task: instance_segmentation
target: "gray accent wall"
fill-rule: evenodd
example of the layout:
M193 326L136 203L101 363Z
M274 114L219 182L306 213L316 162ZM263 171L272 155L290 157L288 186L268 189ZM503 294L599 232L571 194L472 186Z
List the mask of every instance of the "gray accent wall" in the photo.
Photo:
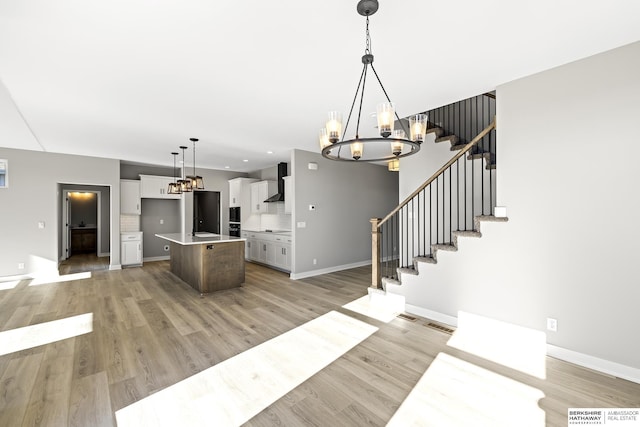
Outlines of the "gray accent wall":
M355 265L363 265L371 262L371 218L386 216L398 203L398 174L387 170L386 166L363 163L342 162L327 160L317 153L300 150L294 150L292 154L291 171L293 178L294 203L292 216L294 243L292 278L298 278L343 269ZM308 168L308 163L317 163L318 169L313 171ZM300 221L307 225L303 229L297 226ZM315 210L309 211L309 205L315 205Z
M59 233L61 196L59 184L70 183L84 185L107 186L111 188L109 205L111 222L110 233L111 251L110 266L117 268L120 264L119 235L119 212L120 208L119 191L120 168L118 160L90 157L58 154L43 152L0 148L0 158L9 159L10 187L0 189L0 237L2 241L0 248L0 276L23 275L38 272L56 273L59 257ZM25 269L18 269L18 263L25 263ZM44 228L38 228L38 222L44 222Z
M638 121L640 114L640 46L639 42L505 84L497 88L497 188L498 206L506 206L509 222L483 225L483 238L462 242L459 252L439 257L437 265L424 267L435 272L417 276L414 291L407 296L407 303L419 308L456 317L461 310L547 332L548 343L573 361L598 368L613 366L612 372L631 373L626 376L640 382L640 340L637 335L640 322L640 289L637 265L640 252L640 229L635 225L640 211ZM558 319L557 333L545 331L547 317Z
M168 243L168 242L155 236L155 234L163 234L180 232L180 200L149 199L145 198L141 200L141 208L140 227L143 234L143 258L149 258L164 257L169 256L170 252L163 249Z

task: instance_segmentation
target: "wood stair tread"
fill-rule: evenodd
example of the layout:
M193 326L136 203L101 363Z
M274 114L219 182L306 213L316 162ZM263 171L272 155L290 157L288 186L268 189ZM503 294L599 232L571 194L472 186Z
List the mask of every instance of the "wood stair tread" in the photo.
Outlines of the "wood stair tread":
M482 233L480 231L474 230L460 230L456 231L453 231L452 234L459 237L465 237L478 238L482 237Z
M434 250L438 250L449 251L454 252L458 250L457 247L452 244L433 244L432 247Z
M431 256L420 256L418 257L414 257L414 262L419 262L431 264L436 264L437 262L437 260Z
M456 145L459 139L456 135L448 135L446 136L441 136L435 139L436 144L437 143L444 142L449 142L453 145Z
M405 274L414 275L418 275L418 271L416 269L409 267L401 267L397 269L398 273Z

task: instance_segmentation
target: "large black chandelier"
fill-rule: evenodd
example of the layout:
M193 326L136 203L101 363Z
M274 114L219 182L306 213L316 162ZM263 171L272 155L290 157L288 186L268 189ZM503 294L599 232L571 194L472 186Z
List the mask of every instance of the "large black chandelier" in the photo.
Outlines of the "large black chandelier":
M359 0L357 7L358 14L366 17L366 36L365 53L362 57L363 68L357 88L343 132L342 125L342 114L337 111L330 111L325 127L320 130L319 139L323 157L333 160L346 161L382 162L384 161L397 163L397 159L417 153L426 135L427 123L427 114L419 114L409 117L409 133L405 127L405 123L399 117L373 65L374 57L371 50L371 40L369 30L369 17L377 11L379 6L377 0ZM380 136L360 138L359 130L367 73L370 66L386 98L386 102L379 103L376 109L377 122ZM360 98L354 139L345 139L347 131L359 94ZM379 146L371 150L365 150L365 145L372 148L374 143ZM394 129L396 120L402 129ZM379 144L386 144L387 149L380 149Z

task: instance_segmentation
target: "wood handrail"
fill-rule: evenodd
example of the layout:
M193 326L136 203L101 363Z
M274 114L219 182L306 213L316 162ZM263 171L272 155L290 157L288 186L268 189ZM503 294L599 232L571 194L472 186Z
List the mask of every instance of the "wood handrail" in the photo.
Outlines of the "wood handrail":
M494 117L493 121L475 137L451 159L437 171L426 181L386 216L382 220L377 223L378 229L396 213L405 206L417 195L429 185L443 172L447 169L461 157L465 154L485 136L493 129L496 127L496 118Z

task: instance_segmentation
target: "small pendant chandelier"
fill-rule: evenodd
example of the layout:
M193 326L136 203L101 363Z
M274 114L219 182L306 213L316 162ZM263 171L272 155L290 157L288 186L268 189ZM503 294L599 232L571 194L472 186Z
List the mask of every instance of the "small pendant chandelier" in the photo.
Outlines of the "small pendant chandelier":
M191 185L192 189L196 189L200 190L204 189L203 177L196 175L196 164L195 143L199 140L196 138L190 138L193 144L193 174L186 177L187 179L191 180Z
M176 181L176 156L180 153L174 152L172 152L173 158L173 174L174 182L169 183L168 188L168 194L182 194L181 186Z
M182 163L183 163L181 176L183 177L179 180L177 182L179 185L182 193L191 192L192 192L192 181L189 179L185 179L185 169L184 150L188 148L189 147L183 146L178 147L182 150L182 156L183 158Z
M369 30L369 17L377 11L379 6L377 0L359 0L357 7L358 14L366 17L366 36L365 53L362 57L363 68L343 133L342 126L342 117L340 112L334 111L330 112L325 127L320 130L319 139L321 150L323 157L333 160L346 161L387 162L417 153L426 135L427 123L427 116L423 114L417 114L409 119L409 132L405 129L405 125L396 112L395 106L391 101L373 65L374 57L371 50L371 42ZM360 138L359 130L367 73L370 66L384 94L387 101L378 104L376 113L380 137ZM360 102L357 117L355 137L351 139L345 139L349 123L357 100L360 93ZM371 146L382 143L391 150L381 149L375 146L370 157L366 154ZM394 130L396 119L403 129ZM348 145L350 152L346 150Z

